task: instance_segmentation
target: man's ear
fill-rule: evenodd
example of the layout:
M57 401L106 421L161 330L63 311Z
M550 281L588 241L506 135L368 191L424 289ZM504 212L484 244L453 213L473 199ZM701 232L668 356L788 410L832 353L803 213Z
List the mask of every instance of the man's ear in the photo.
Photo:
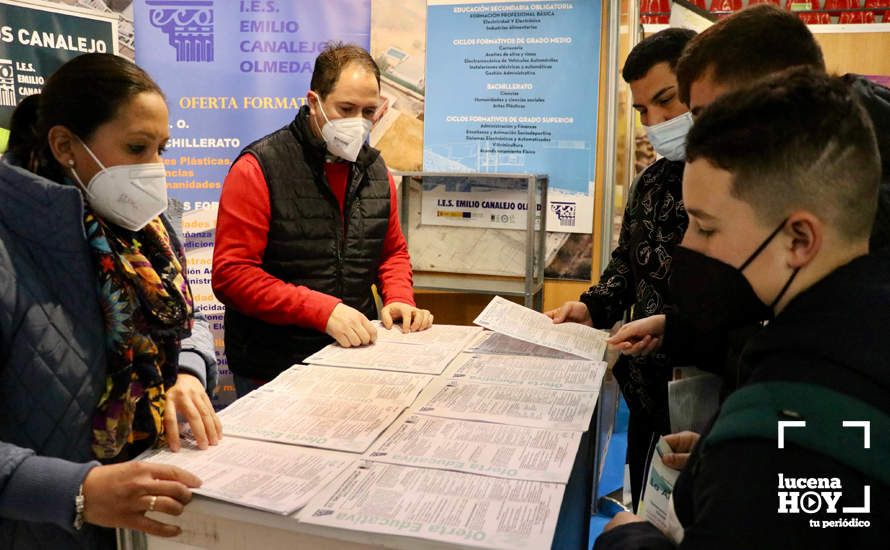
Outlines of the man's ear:
M49 130L48 135L48 143L52 153L57 162L63 166L70 166L75 159L73 147L74 143L78 138L68 129L64 126L60 125L56 125Z
M310 110L310 114L314 116L316 115L317 105L319 98L316 92L311 90L306 93L307 103Z
M788 252L788 266L792 268L800 268L810 264L822 248L824 237L825 225L819 218L807 211L798 211L790 215L783 231L790 240L790 244Z

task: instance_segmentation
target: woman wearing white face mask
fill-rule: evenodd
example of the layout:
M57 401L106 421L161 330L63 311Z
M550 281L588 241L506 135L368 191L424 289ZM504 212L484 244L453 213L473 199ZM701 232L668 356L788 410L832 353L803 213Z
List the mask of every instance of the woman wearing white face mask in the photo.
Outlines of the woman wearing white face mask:
M248 145L234 162L224 183L218 214L212 276L214 293L226 305L225 334L228 364L233 372L237 394L241 396L334 341L345 347L371 344L377 332L369 320L378 317L371 286L376 284L384 303L379 317L386 329L397 323L404 332L427 329L432 323L432 314L414 305L411 265L398 214L395 185L379 152L366 143L380 99L378 67L367 51L353 45L331 44L317 57L306 102L290 124Z
M0 163L0 337L0 454L0 548L113 548L114 532L101 527L126 527L170 537L180 528L145 517L146 510L178 515L201 480L181 469L138 463L121 464L146 449L166 442L172 449L179 449L178 420L188 421L201 447L217 443L222 431L204 388L205 371L192 369L197 360L203 370L208 350L196 350L185 343L195 320L182 249L171 223L161 214L167 207L165 172L159 156L168 137L167 110L159 87L140 69L122 57L89 53L65 64L47 80L42 95L28 99L14 115L9 150Z

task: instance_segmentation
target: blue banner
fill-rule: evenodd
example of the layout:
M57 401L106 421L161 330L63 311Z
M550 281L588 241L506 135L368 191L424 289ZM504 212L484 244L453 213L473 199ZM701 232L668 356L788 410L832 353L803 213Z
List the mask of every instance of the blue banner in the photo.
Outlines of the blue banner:
M594 187L601 24L601 6L599 0L581 0L557 2L524 1L467 3L445 0L431 0L428 5L427 28L426 98L424 136L424 169L431 171L538 173L548 174L551 193L548 230L590 233L592 229L592 196Z
M245 145L289 123L305 100L316 56L328 42L338 40L370 48L370 0L138 0L135 6L136 42L136 62L151 74L165 92L170 113L171 135L165 159L170 196L183 201L185 208L184 227L189 264L189 275L198 305L207 316L216 335L218 349L222 350L223 306L215 301L211 289L212 250L217 207L222 184L232 162ZM225 403L234 398L223 356L219 354L224 384L220 402Z
M154 77L167 95L172 127L167 159L171 172L168 177L171 194L195 208L217 199L230 162L246 144L288 123L305 101L315 58L329 41L340 40L357 44L367 49L370 45L370 0L180 0L140 0L136 6L136 62Z
M117 32L116 17L109 17L63 6L57 8L32 5L22 5L4 0L0 0L0 152L5 151L8 139L10 119L15 108L25 97L41 92L45 79L64 63L83 53L117 53Z

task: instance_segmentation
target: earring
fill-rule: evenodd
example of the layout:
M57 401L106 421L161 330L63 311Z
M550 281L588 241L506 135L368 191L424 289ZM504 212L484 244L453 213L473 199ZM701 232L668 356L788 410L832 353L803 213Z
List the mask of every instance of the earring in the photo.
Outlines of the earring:
M68 161L67 162L70 167L73 167L75 163L74 159L68 159Z

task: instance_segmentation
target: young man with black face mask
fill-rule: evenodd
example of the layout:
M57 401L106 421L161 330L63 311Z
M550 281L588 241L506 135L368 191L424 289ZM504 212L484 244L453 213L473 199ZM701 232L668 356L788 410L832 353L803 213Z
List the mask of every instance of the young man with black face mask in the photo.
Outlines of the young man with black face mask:
M821 72L826 69L821 49L810 30L796 15L771 5L758 5L741 11L710 26L688 44L677 64L678 89L682 101L688 105L693 116L700 114L718 97L748 84L755 80L795 66L807 66ZM671 284L674 307L666 308L666 314L627 323L610 342L629 354L639 353L645 340L660 339L662 351L679 360L722 375L724 396L733 390L748 375L738 369L738 355L747 340L768 317L757 311L738 306L726 308L720 297L736 293L714 287L710 272L696 263L688 263L686 254L681 251L673 259ZM881 160L882 173L877 214L869 242L871 253L890 254L890 90L857 75L845 75L843 79L863 103L875 128Z
M366 143L380 99L379 68L366 50L354 45L330 44L317 57L306 102L289 125L249 145L233 164L223 186L217 221L212 280L214 293L226 305L225 342L227 356L239 397L334 341L344 347L366 345L376 340L376 330L368 320L377 316L371 285L376 284L385 303L379 315L386 329L399 321L404 331L423 330L432 324L431 312L414 307L411 264L399 219L395 186L380 153Z
M800 67L719 98L704 111L688 135L683 191L690 224L683 242L690 262L710 274L725 306L775 318L748 341L740 360L750 377L724 402L714 423L700 438L689 433L673 435L669 442L676 454L665 457L665 463L684 468L673 491L673 509L682 528L673 531L674 541L631 513L616 515L594 548L668 549L676 546L683 549L822 548L883 548L890 536L890 358L890 341L885 337L890 318L890 261L885 255L869 255L869 239L877 208L880 162L872 125L855 95L842 80Z
M661 157L640 175L625 210L619 242L598 284L593 286L576 301L567 302L562 307L545 313L556 322L577 322L608 330L632 308L634 319L661 313L665 304L671 302L668 293L668 276L674 247L679 243L687 224L681 193L685 136L693 121L684 105L678 101L675 65L685 45L696 34L691 30L670 28L645 38L629 54L622 72L623 78L629 83L635 108L655 150ZM671 362L667 353L621 359L613 369L630 411L627 460L629 465L632 495L635 503L639 497L646 461L653 438L668 432L667 385L671 372Z

